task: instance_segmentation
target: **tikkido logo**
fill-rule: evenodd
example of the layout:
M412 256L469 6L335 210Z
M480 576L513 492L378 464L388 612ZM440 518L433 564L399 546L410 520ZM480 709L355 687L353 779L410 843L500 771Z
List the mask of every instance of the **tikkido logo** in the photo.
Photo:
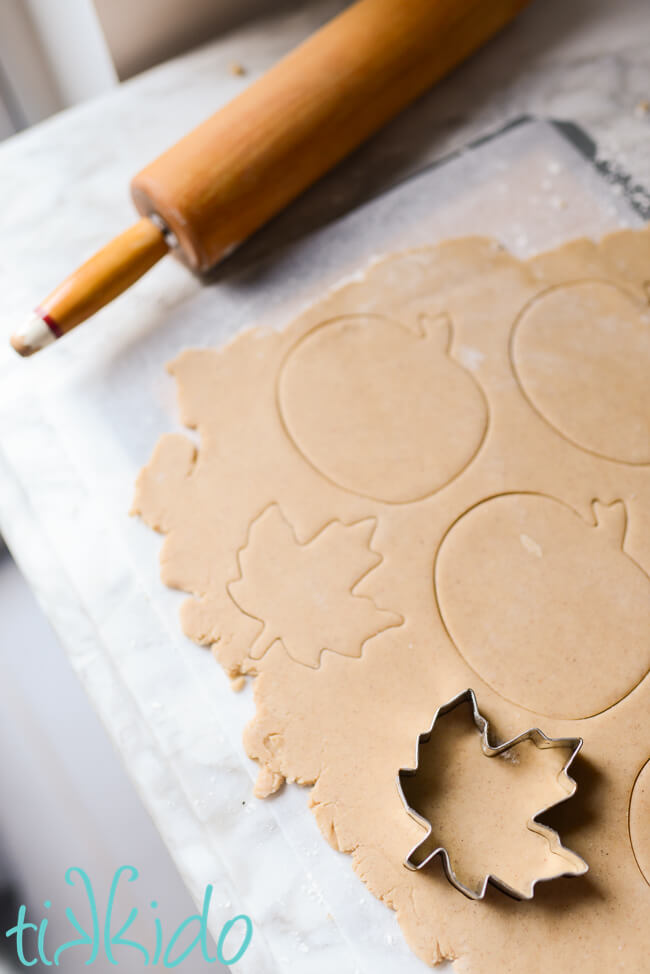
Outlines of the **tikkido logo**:
M15 925L5 933L6 938L15 940L17 961L24 967L45 966L60 966L62 956L71 950L89 950L85 966L103 962L104 958L112 965L118 965L124 957L130 969L134 951L140 954L142 966L178 967L192 955L195 966L199 953L205 963L230 966L242 959L250 944L253 932L252 922L246 914L237 915L223 925L217 942L216 956L209 955L208 920L213 891L212 884L206 887L201 913L189 915L167 939L160 917L153 915L152 943L146 944L125 936L137 918L139 910L132 908L125 919L118 919L117 899L122 877L129 883L135 882L140 874L135 867L125 865L118 869L113 878L104 915L101 924L95 894L90 878L82 869L75 867L66 870L65 881L69 887L82 886L89 911L90 922L85 929L70 906L65 909L65 917L78 936L56 947L47 942L48 917L44 917L38 924L28 920L26 905L20 906ZM192 927L196 934L189 944L180 950L179 942ZM114 953L115 948L129 948L128 955L121 950L119 960ZM49 911L53 905L47 899L43 906ZM158 902L151 901L151 911L157 910Z

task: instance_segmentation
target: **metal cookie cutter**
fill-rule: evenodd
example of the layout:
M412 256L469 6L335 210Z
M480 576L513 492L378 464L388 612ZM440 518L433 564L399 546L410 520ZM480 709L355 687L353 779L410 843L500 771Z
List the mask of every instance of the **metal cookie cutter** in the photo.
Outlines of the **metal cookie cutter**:
M472 689L467 689L439 708L435 713L428 731L418 736L415 755L415 767L400 769L397 776L397 785L400 796L409 815L427 830L425 838L412 848L403 864L411 870L419 870L426 866L437 856L441 857L445 873L448 879L458 890L471 899L479 900L484 898L489 882L516 900L532 899L538 878L532 882L530 896L525 896L495 875L487 874L479 890L469 888L460 881L453 870L447 850L439 845L420 862L415 859L414 854L432 835L431 823L410 806L403 789L403 779L415 776L419 769L420 747L429 741L438 719L464 703L471 704L473 721L481 735L481 749L486 757L495 757L529 739L540 749L559 747L570 749L570 754L560 773L566 788L566 796L537 811L527 823L530 829L536 824L552 844L554 853L565 857L568 871L555 877L584 875L589 867L583 859L563 846L557 832L548 826L541 826L536 821L538 817L553 807L569 798L575 793L577 786L575 780L568 775L568 770L583 745L583 738L550 738L537 728L530 728L509 741L493 746L489 742L489 724L479 711L475 695Z

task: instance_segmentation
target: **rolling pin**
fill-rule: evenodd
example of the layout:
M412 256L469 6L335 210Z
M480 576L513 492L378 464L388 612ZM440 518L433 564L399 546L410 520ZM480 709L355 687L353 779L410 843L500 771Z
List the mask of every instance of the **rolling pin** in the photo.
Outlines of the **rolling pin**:
M10 339L20 355L30 355L80 324L136 281L170 250L196 272L205 272L413 100L470 55L516 15L528 0L359 0L310 37L242 93L136 175L130 184L133 201L142 218L91 258L40 303L23 329Z

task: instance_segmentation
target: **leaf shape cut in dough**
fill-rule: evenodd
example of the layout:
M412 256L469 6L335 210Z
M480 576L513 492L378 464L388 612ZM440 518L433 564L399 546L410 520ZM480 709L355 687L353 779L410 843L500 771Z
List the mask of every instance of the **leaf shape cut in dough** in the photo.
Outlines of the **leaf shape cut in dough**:
M416 870L424 868L436 857L441 857L449 882L471 899L482 899L489 881L517 899L531 899L537 881L566 876L581 876L589 868L581 857L563 846L556 830L537 821L537 816L572 796L577 785L567 772L583 741L577 738L551 739L535 727L502 744L490 744L487 721L479 712L473 692L469 689L436 711L430 730L418 738L415 767L399 771L398 786L409 814L427 831L424 837L410 852L404 865Z
M263 623L263 627L249 651L253 659L260 659L275 641L281 641L288 655L297 662L313 668L319 667L322 654L326 649L348 657L360 657L365 642L386 629L403 623L403 617L377 607L370 597L357 594L354 587L383 560L369 545L377 523L373 517L348 526L339 521L332 521L306 543L300 543L277 505L271 505L252 523L246 545L239 553L240 577L228 585L229 595L242 611Z

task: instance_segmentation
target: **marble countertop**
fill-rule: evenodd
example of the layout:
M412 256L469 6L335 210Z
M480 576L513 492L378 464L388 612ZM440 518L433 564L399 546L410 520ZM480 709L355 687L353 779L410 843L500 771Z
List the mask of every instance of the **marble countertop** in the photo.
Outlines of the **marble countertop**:
M6 346L14 323L68 271L133 218L126 185L132 173L266 69L313 28L344 5L328 0L253 24L202 49L153 70L104 97L56 117L0 146L0 330L0 529L58 633L191 891L199 900L206 882L215 882L219 909L253 913L260 936L243 971L321 973L336 967L342 973L424 970L405 950L393 916L364 892L343 857L336 857L302 816L305 795L290 789L271 808L250 798L253 769L247 771L234 709L210 714L206 723L192 722L193 700L223 693L227 681L207 655L183 645L176 619L177 599L161 597L154 538L132 525L129 542L144 553L151 569L141 588L134 589L124 554L103 511L128 509L130 487L114 474L119 457L84 439L85 426L71 422L80 397L62 394L57 371L86 395L90 420L94 406L93 382L114 399L116 414L126 425L128 401L103 364L88 372L89 355L124 366L119 376L138 375L145 362L131 334L153 332L160 319L181 318L190 299L198 318L207 313L201 285L173 261L155 269L129 294L103 313L113 329L88 326L31 362L19 361ZM650 7L646 0L538 0L498 38L364 146L239 251L234 259L240 268L344 214L432 161L523 114L569 119L581 125L595 141L599 157L628 172L634 182L650 186L650 116L643 106L650 98ZM161 415L174 416L173 391L161 381L152 391ZM239 847L262 833L258 864L239 856ZM165 677L149 681L163 642L170 646ZM157 332L161 364L174 344L163 326ZM135 469L145 458L125 434L127 461ZM153 443L158 421L145 416L141 425ZM348 924L330 915L333 898L351 919ZM50 412L37 401L36 390L51 389ZM246 66L246 77L233 76L228 67L233 60ZM121 650L108 658L101 646L121 640ZM352 928L360 908L368 923L364 932ZM250 692L234 706L252 711ZM293 824L289 830L278 828L278 816ZM88 610L101 597L101 616ZM49 434L65 428L66 441ZM67 532L71 522L78 526L73 540Z

